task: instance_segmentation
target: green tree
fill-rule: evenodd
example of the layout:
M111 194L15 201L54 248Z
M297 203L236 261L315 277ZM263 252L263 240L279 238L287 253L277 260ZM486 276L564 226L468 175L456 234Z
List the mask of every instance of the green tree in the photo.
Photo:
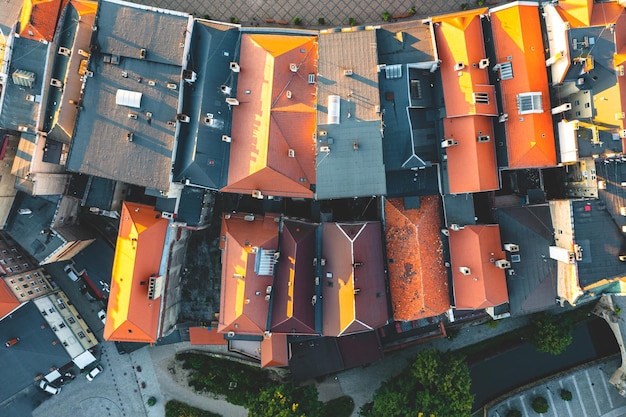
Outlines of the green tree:
M543 397L539 396L534 398L531 404L533 409L536 413L543 414L547 412L549 408L547 400Z
M292 384L287 384L265 388L260 391L257 398L249 403L247 407L249 411L249 417L321 417L323 412L323 404L317 398L317 389L312 385L297 387Z
M371 410L363 410L362 415L373 417L398 417L419 414L441 416L470 416L474 396L470 392L471 381L468 368L463 357L452 353L444 353L434 350L427 350L419 353L413 362L404 373L384 383L375 393Z
M538 351L550 353L556 355L561 353L571 344L573 337L574 325L570 318L563 316L556 316L545 313L541 313L534 318L531 324L532 334L530 341Z

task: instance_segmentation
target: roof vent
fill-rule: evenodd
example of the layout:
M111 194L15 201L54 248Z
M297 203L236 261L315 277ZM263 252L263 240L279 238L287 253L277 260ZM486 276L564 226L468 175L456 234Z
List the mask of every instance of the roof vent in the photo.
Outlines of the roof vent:
M330 153L330 147L328 146L321 146L319 150L320 150L320 152Z
M464 69L465 68L465 64L462 62L457 62L454 66L454 71L460 71Z
M295 150L293 149L289 149L288 152L288 156L291 158L295 158Z
M78 52L78 54L86 58L89 58L90 56L91 55L87 52L81 49L79 49ZM61 53L60 51L59 53Z
M146 54L147 52L145 48L141 48L143 49L140 49L139 55L140 59L144 59L146 58Z
M509 243L505 243L504 246L505 251L512 253L517 252L519 252L519 247L517 244Z
M454 146L456 146L460 143L458 141L451 139L447 139L441 142L441 148L446 148Z
M174 122L176 121L171 120L167 122L167 126L170 127L174 127L176 123Z
M239 101L235 98L228 97L227 99L226 97L226 103L232 106L236 106L239 105Z
M345 77L346 76L352 76L353 74L353 70L351 69L344 69L343 73Z
M19 125L18 127L18 131L22 132L26 132L28 131L28 127L23 125Z
M500 116L498 121L501 123L508 121L508 115L509 114L505 113Z
M465 266L461 266L460 268L459 266L459 271L464 275L468 276L472 273L471 272L470 268Z
M71 52L71 50L65 47L60 46L58 50L58 54L64 55L65 56L69 56Z
M190 83L194 83L197 79L197 74L195 71L189 70L183 70L183 78L186 82Z
M133 142L134 138L134 133L132 132L128 132L126 136L126 137L128 141L129 142Z
M271 297L272 296L268 294L266 295L265 295L264 299L266 300L264 301L269 301Z
M189 123L190 119L191 118L187 115L183 114L177 114L176 116L176 120L181 121L179 122Z
M167 88L172 90L176 90L177 88L177 84L173 83L167 83Z
M315 74L308 74L308 83L310 84L314 84L315 82Z
M147 82L149 86L155 86L156 84L157 83L153 80L148 80Z
M296 71L297 73L298 67L295 63L294 63L290 63L289 66L290 71L295 73Z
M222 135L222 141L225 142L230 143L232 141L232 137L231 137L227 135Z
M220 88L221 92L227 95L230 95L232 88L226 85L221 85Z
M238 63L236 62L230 62L230 67L231 71L236 73L240 72L241 69Z
M259 199L263 199L263 195L261 191L259 190L253 190L252 195L253 198Z
M488 135L478 135L477 139L479 143L480 142L489 142L490 140L490 136Z
M486 59L481 59L478 64L479 68L482 69L486 69L490 66L489 65L490 62L488 58L484 58Z
M138 114L136 113L128 113L128 118L131 119L137 120L138 118Z
M511 266L509 261L505 259L500 259L502 260L498 260L495 262L495 266L501 269L507 269Z
M54 78L51 78L50 85L56 87L60 88L63 87L63 83L59 80Z
M233 337L235 336L235 332L233 331L229 331L227 334L228 337Z
M287 90L286 93L286 97L289 99L293 98L292 97L292 92L291 90Z

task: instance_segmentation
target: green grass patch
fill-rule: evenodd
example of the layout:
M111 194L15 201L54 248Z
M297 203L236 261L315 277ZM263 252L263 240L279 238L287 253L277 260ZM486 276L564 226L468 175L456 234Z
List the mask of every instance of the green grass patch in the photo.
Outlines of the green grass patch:
M352 398L348 396L343 396L329 401L324 404L323 413L323 417L349 417L352 413L354 409L354 402Z
M190 405L175 400L171 400L166 403L165 408L165 416L168 417L222 417L221 415L190 406Z

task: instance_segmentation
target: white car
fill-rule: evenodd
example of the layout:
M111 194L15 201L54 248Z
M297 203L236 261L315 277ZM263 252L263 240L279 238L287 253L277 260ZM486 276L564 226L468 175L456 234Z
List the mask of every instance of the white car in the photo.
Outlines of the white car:
M86 375L86 379L91 382L95 377L103 371L103 369L101 365L98 365L88 373Z
M32 214L32 210L27 208L21 208L23 209L18 209L18 214L23 215L28 215Z
M46 381L45 380L41 380L39 384L39 387L46 392L47 392L53 395L60 393L61 389L62 388L58 388L51 385Z
M106 322L106 314L104 310L100 310L97 314L98 314L98 318L101 320L102 324L105 324Z

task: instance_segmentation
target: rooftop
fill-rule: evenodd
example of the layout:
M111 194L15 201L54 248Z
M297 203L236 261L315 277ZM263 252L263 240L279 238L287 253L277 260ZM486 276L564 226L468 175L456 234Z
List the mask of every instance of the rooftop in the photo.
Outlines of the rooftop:
M275 252L278 248L278 218L270 216L256 217L252 215L225 214L222 223L221 241L222 255L222 278L218 332L223 333L233 332L237 334L262 335L267 328L269 305L274 275Z
M290 355L289 348L288 350L287 336L283 334L271 334L270 338L265 338L260 342L261 356L261 367L269 367L288 366L289 362L288 359Z
M228 64L235 59L237 42L241 39L238 28L232 25L194 21L194 37L191 42L190 52L194 70L197 74L197 80L193 86L184 85L183 112L189 115L200 114L200 118L193 117L188 123L180 125L180 139L176 152L173 175L173 182L187 181L191 184L216 190L226 185L229 158L230 144L222 140L222 135L231 136L232 109L225 101L226 94L221 89L222 85L236 92L236 79Z
M317 92L317 154L316 158L317 174L316 198L321 199L382 195L386 193L385 170L383 159L379 89L378 80L375 30L358 30L353 32L335 33L321 33L319 37L319 50Z
M275 333L317 334L315 324L315 305L312 301L316 293L314 261L316 254L316 233L317 225L288 220L284 220L280 240L280 256L274 281L271 305L270 330Z
M324 336L338 336L372 330L385 325L388 318L387 300L385 288L381 225L377 222L367 222L363 223L323 223L322 263L323 329Z
M154 211L153 207L124 201L120 218L120 225L115 252L104 336L105 340L154 343L159 336L158 332L161 309L161 294L152 299L148 296L150 277L158 277L168 224L167 220Z
M67 166L70 170L117 180L162 191L169 191L169 180L179 101L179 90L184 82L181 78L182 67L187 60L183 54L188 47L191 17L187 14L146 7L123 2L103 1L100 5L97 21L97 43L100 49L90 57L89 69L94 75L87 78L83 100L83 109L80 113Z
M44 85L48 83L44 78L45 63L47 62L50 44L15 36L13 42L8 71L9 78L3 87L0 106L0 126L14 130L19 130L20 125L26 127L33 133L37 128L38 112L42 98Z
M0 280L0 320L6 316L11 313L21 305L20 301L18 300L16 296L8 285L4 280Z
M230 163L228 173L228 184L222 190L228 192L249 194L256 190L268 195L310 198L314 195L311 187L315 182L315 147L313 136L315 129L315 82L317 51L317 38L312 36L299 36L247 33L242 35L239 64L241 69L237 82L237 99L239 103L233 110L233 125Z
M554 245L553 230L549 206L525 206L501 208L497 209L496 213L502 241L506 243L517 244L519 251L507 253L507 257L511 262L511 269L515 274L507 274L507 286L509 295L510 311L512 316L528 314L554 307L557 294L557 261L550 258L549 246Z
M459 310L467 309L471 310L497 306L509 301L508 299L505 270L495 265L496 261L507 260L500 239L499 225L477 225L475 226L466 226L458 230L450 229L449 234L450 253L453 282L455 308Z
M447 274L444 262L441 234L442 223L441 214L441 198L437 196L421 197L419 208L404 208L404 199L388 199L385 204L386 226L385 235L389 282L394 321L410 321L442 314L450 308L449 292Z
M24 0L19 19L19 36L37 41L53 42L56 27L62 11L68 0Z
M508 154L508 167L513 169L552 166L556 165L556 152L548 87L548 83L541 28L537 3L519 1L496 7L490 10L491 28L495 45L496 63L499 67L500 80L498 84L502 95L504 113L508 115L505 123L506 143Z

